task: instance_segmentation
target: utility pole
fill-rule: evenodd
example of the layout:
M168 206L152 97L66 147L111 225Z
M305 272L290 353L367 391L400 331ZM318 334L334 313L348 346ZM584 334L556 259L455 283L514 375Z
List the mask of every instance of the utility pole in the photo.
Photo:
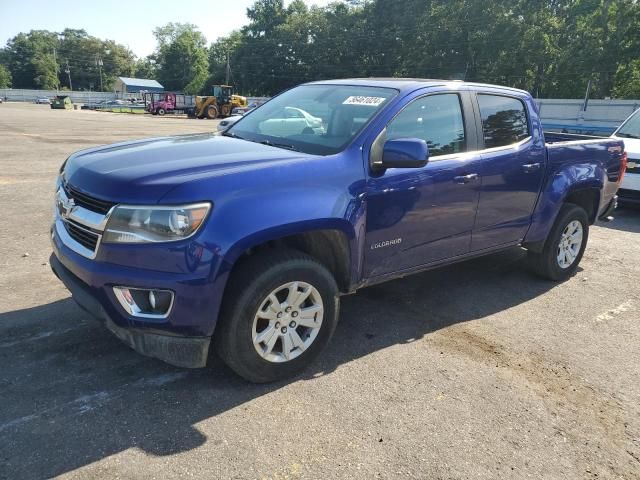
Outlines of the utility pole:
M55 46L53 49L53 54L55 67L56 77L56 93L60 94L59 93L59 70L60 72L59 66L57 62L57 56Z
M588 110L587 109L589 97L592 84L592 80L591 77L588 81L587 89L586 90L585 97L582 109L584 111Z
M95 59L95 65L98 67L100 75L100 90L103 91L103 78L102 71L103 61L100 54L96 54Z
M69 85L71 92L72 90L71 72L70 69L69 62L67 59L66 64L65 72L67 73L69 81Z
M229 85L230 77L230 70L229 55L227 51L226 62L226 74L225 85Z

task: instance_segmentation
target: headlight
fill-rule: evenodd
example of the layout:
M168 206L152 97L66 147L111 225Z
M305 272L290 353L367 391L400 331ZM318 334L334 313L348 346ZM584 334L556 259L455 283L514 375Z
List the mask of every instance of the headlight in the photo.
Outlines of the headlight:
M146 207L121 205L116 207L109 217L103 238L103 242L121 243L142 243L175 241L185 239L194 234L203 223L211 207L211 203L199 203L190 205L178 206L152 206Z

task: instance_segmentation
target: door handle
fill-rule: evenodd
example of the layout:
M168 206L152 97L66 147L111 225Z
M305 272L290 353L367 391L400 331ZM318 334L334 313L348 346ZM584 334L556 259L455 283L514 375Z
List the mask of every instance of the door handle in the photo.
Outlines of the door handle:
M525 173L529 173L534 172L540 169L541 164L539 163L533 163L529 164L526 164L522 165L522 167Z
M472 173L474 174L469 174L461 176L458 176L454 177L454 181L457 183L461 184L465 184L475 180L479 177L477 173Z

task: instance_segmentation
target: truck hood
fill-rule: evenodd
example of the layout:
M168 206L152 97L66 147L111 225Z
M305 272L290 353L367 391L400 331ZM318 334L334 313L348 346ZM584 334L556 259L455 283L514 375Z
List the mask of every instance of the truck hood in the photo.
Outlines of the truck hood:
M63 174L63 180L82 192L98 198L115 202L144 203L156 203L170 190L181 184L192 180L225 175L248 169L252 170L314 157L309 155L238 139L210 134L198 134L147 139L93 148L75 153L66 162Z

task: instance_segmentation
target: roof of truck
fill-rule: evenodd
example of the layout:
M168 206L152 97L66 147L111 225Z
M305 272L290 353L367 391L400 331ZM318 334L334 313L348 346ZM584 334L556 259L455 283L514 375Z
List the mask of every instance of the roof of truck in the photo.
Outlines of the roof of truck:
M520 93L529 93L523 90L505 86L472 82L465 82L461 80L430 79L414 78L377 77L372 77L368 78L354 78L327 80L309 82L309 84L324 84L369 86L393 88L403 91L432 86L438 86L455 84L459 84L480 87L488 87L509 90Z

